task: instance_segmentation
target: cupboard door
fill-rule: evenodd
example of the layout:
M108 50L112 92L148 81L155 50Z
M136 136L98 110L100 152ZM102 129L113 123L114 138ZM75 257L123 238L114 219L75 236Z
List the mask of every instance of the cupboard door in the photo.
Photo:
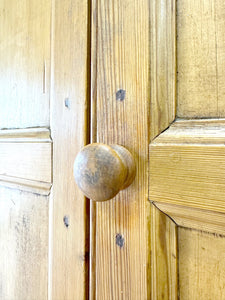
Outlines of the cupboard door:
M224 297L222 288L225 282L225 275L223 271L224 255L224 224L225 220L224 199L225 182L224 177L225 135L224 116L224 55L225 51L224 26L225 19L223 14L224 6L224 1L194 1L178 0L176 4L176 75L176 114L174 122L165 130L152 140L149 147L149 162L150 166L149 187L149 197L157 213L163 218L170 218L176 228L171 238L171 228L165 221L162 227L159 217L151 219L151 227L158 229L153 233L157 236L152 240L152 249L159 249L152 257L152 299L178 299L220 299ZM162 244L162 235L165 239ZM164 217L160 215L164 213Z
M0 128L0 228L0 299L86 299L88 292L88 267L89 207L83 195L78 191L73 178L73 161L80 148L88 142L89 131L88 120L88 84L90 75L88 57L89 40L88 31L88 1L21 0L23 1L1 0L0 5Z

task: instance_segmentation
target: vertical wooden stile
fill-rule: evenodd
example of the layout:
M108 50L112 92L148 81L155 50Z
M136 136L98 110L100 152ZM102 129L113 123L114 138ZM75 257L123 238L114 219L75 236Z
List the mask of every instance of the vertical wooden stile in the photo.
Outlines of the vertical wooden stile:
M149 1L102 1L97 0L92 2L92 121L93 127L92 140L109 144L115 143L125 146L135 157L137 168L136 180L128 189L123 191L115 198L104 203L96 203L96 211L92 205L92 235L91 240L96 242L92 250L93 262L91 266L91 299L147 299L149 294L149 287L148 283L150 255L149 238L149 215L150 211L148 199L148 149L149 139L148 128L150 95L149 90L150 79L149 74L150 53L149 28ZM122 240L122 244L117 242Z
M76 185L73 176L73 164L76 155L79 151L87 142L89 135L88 115L89 81L90 74L88 65L90 64L88 24L88 1L73 0L59 1L53 1L52 10L52 40L51 63L52 74L51 87L51 128L53 143L53 185L51 197L50 222L50 260L49 299L87 299L88 295L88 288L89 234L89 204Z
M161 1L155 0L150 2L150 26L151 44L150 48L151 54L151 84L150 117L150 137L151 141L169 126L175 120L176 94L176 1L172 0L168 1L164 0ZM152 204L151 209L151 251L152 255L151 260L151 299L177 299L177 282L178 278L177 265L177 250L176 246L177 240L177 231L175 223L167 216L160 211Z

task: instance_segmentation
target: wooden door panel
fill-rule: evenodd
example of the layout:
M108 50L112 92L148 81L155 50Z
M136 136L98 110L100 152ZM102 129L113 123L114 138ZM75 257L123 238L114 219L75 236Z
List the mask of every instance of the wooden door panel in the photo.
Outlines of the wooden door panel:
M24 129L0 130L0 240L0 251L1 255L0 266L0 298L5 299L47 299L48 295L47 283L48 279L48 242L49 236L48 232L49 214L49 196L52 183L52 143L49 130L45 128L31 129Z
M22 180L38 181L41 182L51 183L51 171L52 159L51 157L52 145L50 137L50 132L44 129L44 133L46 136L42 135L43 132L39 130L36 134L34 130L30 129L34 135L34 137L29 137L24 136L19 133L17 135L17 130L13 130L12 129L13 133L8 130L8 136L3 132L3 138L0 137L0 176L8 177L9 179L14 177L19 178ZM28 133L28 129L25 134ZM0 135L1 137L1 130Z
M179 0L176 4L176 28L171 39L175 38L177 51L176 60L176 90L171 107L176 104L175 120L164 132L161 128L159 135L152 140L149 147L149 197L156 207L152 207L152 216L151 220L152 234L151 242L153 271L151 279L152 293L152 299L178 299L222 299L225 279L223 270L224 258L224 227L225 223L224 204L224 160L225 150L224 146L225 136L224 119L211 119L218 117L224 117L224 55L225 51L224 36L224 1L193 1ZM158 95L167 95L168 87L173 84L174 78L168 78L168 85L162 85L163 77L157 77L157 72L154 72L151 80L156 87L162 87ZM174 251L174 243L168 242L176 240L177 250L175 257L178 272L174 271L174 277L168 276L169 272L174 265L169 258ZM165 220L161 235L159 233L159 218ZM179 234L175 237L168 228L175 228ZM169 29L175 23L171 17L168 21ZM158 23L159 31L163 29L163 24ZM160 11L158 13L156 19L161 17ZM150 102L155 103L154 96ZM173 293L177 286L177 294ZM167 57L172 57L170 52ZM164 5L168 1L163 1ZM216 275L212 279L212 274ZM171 289L172 284L175 289Z
M179 255L179 291L180 299L185 300L189 299L197 300L202 299L206 300L221 299L225 299L225 292L224 288L225 280L225 236L214 233L215 234L178 227Z
M25 0L18 2L11 0L2 0L0 3L0 10L1 14L0 23L0 38L1 42L0 49L0 104L1 108L0 115L0 128L10 128L40 127L49 126L49 106L50 84L50 60L51 16L51 0L46 0L37 1L35 0Z
M225 117L225 84L224 80L225 74L225 37L224 33L225 23L224 12L225 8L225 4L223 0L210 0L204 1L188 0L178 0L177 3L177 91L177 116L182 117L194 118L207 117Z
M197 120L193 121L177 121L172 124L170 128L157 137L150 145L150 172L151 174L149 183L151 187L150 192L150 199L153 201L181 205L188 207L195 207L214 211L225 212L224 205L225 173L225 148L224 144L225 138L225 131L224 120L207 120L209 121Z
M88 292L88 257L89 207L84 196L78 191L73 178L73 162L77 153L89 140L89 119L90 43L88 1L23 0L18 2L12 0L1 0L0 5L0 127L0 236L0 299L86 299Z
M18 190L15 188L7 188L0 186L0 251L1 255L0 264L0 298L5 300L18 299L48 299L47 294L48 264L48 217L49 197L25 191Z

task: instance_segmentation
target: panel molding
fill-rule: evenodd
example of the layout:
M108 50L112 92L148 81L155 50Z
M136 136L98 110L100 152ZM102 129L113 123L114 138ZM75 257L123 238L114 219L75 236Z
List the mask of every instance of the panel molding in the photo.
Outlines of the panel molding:
M150 187L150 200L154 202L159 202L182 205L182 206L203 209L211 211L225 212L225 203L224 199L225 183L225 124L224 120L216 120L192 120L176 121L150 144L150 179L149 183Z
M49 128L26 128L24 129L14 129L0 130L0 185L6 187L39 194L44 195L49 195L52 183L52 159L51 155L52 147L52 142Z
M51 154L52 144L50 143L32 142L34 143L18 142L0 142L0 175L9 176L20 178L27 180L46 182L51 183L52 181L52 173L51 175L52 167L51 163L52 159Z
M9 143L22 142L52 142L49 128L42 127L38 127L36 128L14 129L8 129L0 130L0 143L5 142Z
M23 191L32 192L30 193L38 194L42 195L47 196L50 194L51 187L52 185L51 183L38 181L25 179L11 176L0 175L0 186L6 187Z
M194 229L217 234L225 235L225 214L223 213L212 211L194 208L178 205L158 202L154 202L154 205L164 213L170 217L178 226Z

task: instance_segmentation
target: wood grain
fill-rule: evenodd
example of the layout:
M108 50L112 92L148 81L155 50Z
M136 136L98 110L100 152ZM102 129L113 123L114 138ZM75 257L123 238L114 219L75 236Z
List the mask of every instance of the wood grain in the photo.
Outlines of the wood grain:
M36 181L39 181L51 183L52 180L51 175L51 142L43 143L35 143L7 142L0 143L0 175L3 175Z
M194 300L203 299L207 300L216 299L225 299L225 294L224 286L225 278L225 255L224 251L225 245L225 237L217 234L209 234L204 232L185 229L180 227L178 230L179 248L179 285L180 299L185 300Z
M158 202L154 202L154 205L167 215L179 226L208 232L225 235L225 213L217 212L189 207L184 207L186 206L164 203Z
M151 283L151 299L159 300L164 299L177 299L178 295L178 271L177 264L178 266L177 235L177 227L175 223L158 209L153 205L151 205L151 256L152 254L151 261L152 278Z
M225 73L225 20L224 16L225 4L224 0L210 0L204 1L198 0L182 1L178 1L177 10L177 77L177 98L178 102L177 113L179 117L197 118L198 117L225 117L225 85L224 81Z
M0 185L6 187L13 188L11 189L16 189L21 191L25 191L46 196L50 194L50 192L52 184L48 182L39 181L35 180L31 180L18 177L4 175L0 175Z
M0 251L1 255L0 264L0 298L5 300L18 299L30 300L31 299L48 299L47 291L48 269L48 208L49 202L47 197L2 187L0 187Z
M177 119L169 128L169 130L164 131L161 135L160 134L154 142L155 143L163 145L178 144L189 144L194 145L192 144L206 145L210 144L217 145L221 145L224 143L225 133L225 119L219 118L221 119L195 119L187 120Z
M150 87L151 92L150 113L150 137L152 139L163 131L174 120L175 116L176 85L176 0L165 1L167 0L160 1L154 0L150 2L150 74L151 78Z
M149 216L150 212L148 200L148 185L147 180L149 131L148 133L149 116L148 112L150 94L149 90L150 80L149 68L150 64L149 1L92 1L92 32L93 36L92 43L93 47L92 58L92 103L95 102L92 108L92 137L94 141L110 144L118 144L124 146L131 152L135 159L137 167L137 173L135 181L128 189L121 191L117 197L105 203L97 203L95 212L93 205L92 214L95 218L92 224L92 241L94 245L92 249L91 288L90 294L93 299L146 299L150 297L150 288L149 283L150 273Z
M78 186L87 198L90 198L95 201L105 201L113 198L122 190L128 187L134 180L136 172L136 166L133 157L127 149L119 145L108 145L100 143L93 143L83 147L76 157L74 164L74 177Z
M150 199L153 201L180 205L221 212L225 212L224 198L225 178L225 148L224 143L225 133L223 123L215 127L213 120L211 126L209 121L205 122L194 122L190 121L186 129L179 129L179 124L174 132L176 124L172 125L167 132L163 133L150 144ZM178 138L181 132L181 139ZM166 140L164 144L164 135Z
M0 105L1 109L0 114L0 128L18 128L42 126L49 126L49 102L50 80L50 40L51 0L41 0L37 2L36 0L25 0L17 2L15 1L2 0L0 3L0 38L1 42L0 49Z
M73 166L74 160L78 152L88 141L89 132L88 121L88 80L89 76L88 29L88 5L87 1L69 0L63 1L52 1L52 39L51 60L52 71L51 94L51 128L53 143L53 186L51 195L50 212L50 229L49 270L49 299L87 299L88 291L88 258L89 254L88 241L89 236L88 232L89 228L89 208L84 197L76 185L73 176Z
M0 130L0 143L3 142L11 143L20 142L51 142L50 131L48 128L26 128L24 129L14 129L4 130Z

